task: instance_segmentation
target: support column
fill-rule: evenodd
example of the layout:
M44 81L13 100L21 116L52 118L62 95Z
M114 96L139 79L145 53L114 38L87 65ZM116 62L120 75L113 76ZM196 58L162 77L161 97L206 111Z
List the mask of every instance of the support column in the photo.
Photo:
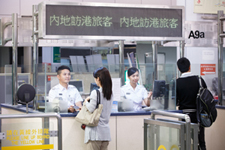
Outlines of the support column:
M32 33L33 37L33 63L32 68L33 66L32 72L33 78L32 76L33 81L33 85L35 89L36 92L37 90L37 82L38 68L37 70L38 64L38 31L37 33L38 27L37 29L38 24L37 19L38 21L38 16L37 11L38 9L36 5L33 5L33 18L32 16L33 24L33 35ZM36 109L36 101L37 97L35 97L35 99L33 101L33 109Z
M184 48L185 44L184 41L179 41L180 47L180 57L184 57Z
M12 93L13 95L13 99L12 104L15 105L17 104L17 97L16 95L18 87L17 84L17 56L18 58L17 54L18 40L18 14L14 13L13 15L12 13L12 42L13 48L12 52L13 56L12 69L13 67L12 74L12 85L13 89Z
M218 33L217 31L218 35L217 37L218 41L217 39L218 45L218 92L219 104L222 105L223 101L223 96L222 91L223 93L222 89L223 90L222 84L223 80L223 38L219 37L221 36L219 35L223 33L223 21L220 20L220 17L224 17L224 15L223 11L218 11Z
M179 41L179 48L180 54L180 58L183 57L184 57L184 48L185 44L184 41ZM178 77L181 76L181 72L177 69L177 75Z
M154 84L154 80L157 80L158 76L157 67L157 53L158 55L157 42L155 41L152 42L153 57L153 71L154 69L153 76L153 82L152 86Z
M124 41L119 41L119 66L120 64L119 71L119 77L121 77L121 84L123 85L125 83L124 74Z

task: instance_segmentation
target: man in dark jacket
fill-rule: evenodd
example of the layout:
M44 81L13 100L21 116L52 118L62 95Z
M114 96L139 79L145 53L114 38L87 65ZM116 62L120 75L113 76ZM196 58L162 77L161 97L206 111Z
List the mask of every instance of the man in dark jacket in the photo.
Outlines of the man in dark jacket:
M198 76L194 75L192 75L191 70L190 62L187 58L183 57L177 61L177 64L178 68L182 74L181 75L176 81L176 84L177 106L179 106L179 110L183 110L183 112L189 115L192 123L197 123L196 110L196 99L199 88L199 83ZM206 150L204 134L204 127L199 127L200 129L198 137L199 141L199 148L202 150ZM203 87L207 87L204 80L201 77Z

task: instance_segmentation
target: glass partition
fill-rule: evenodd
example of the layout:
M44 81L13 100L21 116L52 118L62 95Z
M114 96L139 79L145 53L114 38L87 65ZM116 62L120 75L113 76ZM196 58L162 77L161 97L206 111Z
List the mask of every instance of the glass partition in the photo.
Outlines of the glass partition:
M74 64L69 66L71 70L71 80L70 84L75 85L80 93L83 99L90 95L92 83L94 83L93 72L96 69L102 66L106 67L110 72L112 78L124 78L124 82L120 84L122 86L129 83L129 79L128 79L126 70L128 69L127 65L87 65L80 65ZM158 64L158 73L157 80L163 81L164 83L160 88L155 90L160 90L161 95L159 97L155 97L151 99L151 103L154 109L171 110L175 110L176 106L176 100L175 95L176 83L175 85L176 79L176 64L162 64L164 65ZM49 66L48 64L43 64L42 69L38 74L37 100L37 104L38 108L36 109L42 110L46 106L44 102L48 99L48 94L51 88L59 83L57 76L56 70L61 65L53 65ZM154 87L153 86L154 82L153 78L154 74L153 68L153 64L147 63L149 64L139 64L140 75L139 84L144 86L148 92L150 91L154 91ZM119 68L124 66L125 71L122 77L119 73ZM143 105L142 107L144 108L147 106Z
M155 83L154 78L154 65L151 63L144 64L139 64L139 72L140 76L138 84L143 85L149 93L149 91L159 90L160 96L151 98L151 106L155 106L154 109L171 110L175 110L176 106L176 79L176 74L177 70L176 64L158 64L157 81L161 81L164 83L158 89L152 85ZM92 83L94 83L93 72L97 68L102 66L107 68L110 72L112 78L123 79L119 86L122 86L129 83L127 75L128 64L104 65L96 65L92 64L88 65L82 65L74 64L69 66L71 69L71 80L70 84L75 85L80 93L83 99L90 95ZM40 111L45 112L46 102L48 102L48 94L51 88L59 83L56 71L58 67L63 64L47 64L39 64L37 67L38 72L37 77L36 97L35 98L36 105L36 109ZM9 71L4 73L0 73L0 82L3 86L3 90L1 91L2 99L2 103L12 104L12 73ZM21 73L17 74L18 83L18 87L24 83L33 84L33 77L31 73L23 73L27 71L26 68L30 68L31 71L32 66L21 66ZM124 68L124 72L121 76L119 72L122 67ZM6 70L12 70L10 65L5 66ZM33 107L33 102L29 102L29 107ZM143 108L147 107L143 103Z
M1 103L12 104L13 104L13 95L12 78L12 65L5 65L4 68L4 73L0 73L0 80L1 88L0 92L1 98ZM22 73L24 69L27 66L18 66L17 71L18 72L17 77L17 87L18 87L24 83L31 84L31 78L30 73Z
M217 64L204 64L206 63L198 64L194 63L192 64L191 65L191 71L193 74L201 76L204 80L206 84L208 89L210 90L216 100L218 97L218 77Z

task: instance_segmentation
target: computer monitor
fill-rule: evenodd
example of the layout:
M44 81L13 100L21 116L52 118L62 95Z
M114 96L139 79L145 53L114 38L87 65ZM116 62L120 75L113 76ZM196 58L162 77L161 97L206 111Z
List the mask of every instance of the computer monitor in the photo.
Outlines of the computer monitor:
M176 79L173 79L171 82L172 86L171 84L172 95L171 98L174 99L176 98Z
M83 85L83 81L81 80L70 80L69 85L73 85L77 88L80 93L83 93L84 92Z
M164 100L164 109L168 109L169 103L169 84L165 84L164 98L165 102Z
M156 80L154 81L153 94L153 98L161 97L165 95L165 80Z
M90 94L92 90L94 90L99 89L99 88L96 83L91 83L90 86Z

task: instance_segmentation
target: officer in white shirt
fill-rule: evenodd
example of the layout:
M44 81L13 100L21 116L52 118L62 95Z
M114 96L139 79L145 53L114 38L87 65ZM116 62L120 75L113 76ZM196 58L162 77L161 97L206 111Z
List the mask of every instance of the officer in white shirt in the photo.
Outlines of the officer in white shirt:
M137 68L133 67L132 67L128 69L128 78L130 79L130 83L121 87L121 96L125 97L128 100L132 100L133 102L133 109L136 111L142 110L142 102L146 103L145 104L145 105L150 106L150 101L152 94L152 92L149 92L149 95L145 87L141 85L138 85L139 77L139 72Z
M66 66L60 66L57 71L57 77L59 80L59 84L53 87L49 92L49 102L51 102L57 97L61 97L63 100L68 102L68 112L75 112L74 106L76 105L77 106L80 108L82 107L82 102L83 100L79 92L75 86L71 85L69 85L69 82L71 78L70 72L70 68Z

